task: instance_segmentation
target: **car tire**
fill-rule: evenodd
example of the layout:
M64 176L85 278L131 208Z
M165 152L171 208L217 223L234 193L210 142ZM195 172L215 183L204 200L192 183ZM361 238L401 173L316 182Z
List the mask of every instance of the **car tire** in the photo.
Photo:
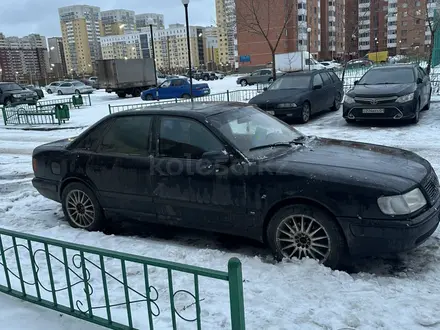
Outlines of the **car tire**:
M417 124L419 122L420 118L420 111L421 113L420 105L421 107L420 103L420 99L419 98L416 109L415 110L415 115L413 119L411 120L413 124Z
M431 89L427 104L425 106L423 109L425 111L430 109L431 98L432 90L433 89Z
M140 96L142 91L140 89L136 88L133 92L132 96L134 97L138 97Z
M353 123L355 123L356 120L354 119L345 118L346 122L350 124Z
M52 94L52 93L51 89L48 89L47 92L48 94Z
M57 94L59 95L63 95L63 92L59 90L58 90Z
M126 93L125 92L124 92L117 93L118 97L121 98L125 98L126 97Z
M243 79L240 81L240 85L243 87L247 86L248 84L247 80Z
M12 104L12 103L11 99L7 98L6 100L5 98L4 104L6 107L10 107Z
M278 260L295 257L299 259L306 256L317 260L327 266L334 269L341 265L346 256L346 246L345 239L339 226L334 218L321 208L306 204L298 204L287 206L282 208L273 215L267 227L266 236L267 242L275 257Z
M81 94L79 90L75 90L75 94L78 95L80 95Z
M335 99L331 108L332 111L337 111L339 110L341 106L342 98L341 93L338 92L336 96L335 95Z
M301 115L300 119L301 123L306 123L310 120L311 112L311 107L310 102L306 101L305 101L301 110Z
M269 84L273 83L274 79L273 78L269 78L268 81L268 83L271 83Z
M98 200L92 190L82 183L76 182L68 184L63 190L61 197L62 207L65 217L69 223L74 228L81 228L90 231L97 231L103 229L105 218L101 207Z
M209 79L209 78L205 76L203 79L204 81L208 81Z
M152 94L147 94L145 97L145 98L147 101L151 101L155 99L154 98Z
M184 99L190 99L191 98L190 94L186 94L186 93L182 95L181 98Z

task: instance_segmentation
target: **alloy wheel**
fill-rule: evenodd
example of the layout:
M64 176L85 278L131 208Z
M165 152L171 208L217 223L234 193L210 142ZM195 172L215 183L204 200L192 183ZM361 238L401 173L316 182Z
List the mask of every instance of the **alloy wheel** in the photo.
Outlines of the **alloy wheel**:
M241 86L244 86L242 87L247 86L247 81L246 80L242 80L241 82Z
M341 105L341 99L342 99L340 94L338 93L335 98L334 105L334 106L333 110L337 111L337 109L338 111Z
M92 225L95 221L95 207L92 201L88 195L84 192L80 190L71 190L66 197L66 207L68 215L71 221L77 226L83 228L87 228Z
M289 259L295 257L299 259L305 257L309 257L317 260L321 262L326 262L331 250L330 238L324 227L312 217L304 214L295 214L287 217L281 221L276 231L276 241L277 247L283 256Z
M302 119L304 123L308 122L310 118L310 107L308 103L304 103L302 111Z

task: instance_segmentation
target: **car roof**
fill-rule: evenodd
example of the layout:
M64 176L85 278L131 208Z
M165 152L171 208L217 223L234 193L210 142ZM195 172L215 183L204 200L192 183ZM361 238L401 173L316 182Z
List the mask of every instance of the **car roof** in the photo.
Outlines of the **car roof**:
M370 69L371 70L377 70L385 68L397 68L395 69L402 68L414 68L418 67L418 64L408 63L401 63L403 64L397 63L399 64L386 64L378 66L376 66Z
M283 76L296 76L313 75L318 73L327 72L327 73L330 72L326 69L321 69L319 70L311 70L313 71L306 70L294 71L290 72L286 72Z
M202 120L202 121L211 116L216 114L253 106L247 103L237 102L183 102L181 103L173 103L162 105L152 106L148 106L134 110L118 112L111 115L108 117L119 117L135 115L143 115L147 114L152 115L174 115L192 118Z

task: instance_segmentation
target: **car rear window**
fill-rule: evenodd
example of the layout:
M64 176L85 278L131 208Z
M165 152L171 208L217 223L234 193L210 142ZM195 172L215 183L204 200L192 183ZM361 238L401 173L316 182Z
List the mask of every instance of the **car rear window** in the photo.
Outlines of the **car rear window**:
M374 69L367 72L360 80L358 84L362 85L386 84L400 84L411 83L415 82L415 77L413 68L401 68L391 67L387 68Z

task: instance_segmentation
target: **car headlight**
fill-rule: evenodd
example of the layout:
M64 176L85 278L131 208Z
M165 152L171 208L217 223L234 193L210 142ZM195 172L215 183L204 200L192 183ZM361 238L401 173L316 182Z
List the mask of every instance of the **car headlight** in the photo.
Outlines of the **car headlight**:
M19 98L22 96L19 94L13 94L12 96L15 98Z
M402 195L388 196L383 196L378 198L378 205L380 209L384 214L391 215L404 215L412 213L424 207L427 203L425 198L419 187L407 193Z
M297 107L297 104L295 103L280 103L282 104L278 104L277 107L278 108L293 108Z
M354 98L351 97L347 95L345 95L344 99L344 103L351 104L355 103L355 102Z
M403 103L411 101L414 99L414 93L411 93L400 97L396 99L396 102L401 103Z

